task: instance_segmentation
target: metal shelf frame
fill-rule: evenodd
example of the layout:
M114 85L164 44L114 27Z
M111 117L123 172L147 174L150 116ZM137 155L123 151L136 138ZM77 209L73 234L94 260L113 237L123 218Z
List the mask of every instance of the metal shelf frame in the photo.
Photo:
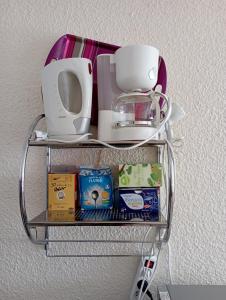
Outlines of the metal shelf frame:
M122 216L115 210L111 213L116 217L107 220L92 218L87 220L76 218L81 215L81 211L78 210L75 214L75 218L72 222L64 221L60 222L49 219L47 210L43 212L38 216L31 220L28 219L26 207L25 190L25 176L27 165L27 159L29 151L32 147L46 147L47 173L51 170L51 149L70 148L107 148L104 145L88 141L70 144L66 143L55 142L36 140L34 137L34 132L39 122L46 117L42 114L35 118L29 129L23 150L23 155L20 168L19 189L19 197L20 211L24 229L31 242L37 245L44 245L47 251L49 241L50 242L90 242L97 243L101 242L108 243L151 243L141 240L132 241L124 240L89 240L53 240L49 239L49 227L52 226L132 226L143 225L155 228L156 230L156 238L160 243L164 243L168 241L170 236L173 211L173 206L175 195L175 172L174 159L172 149L167 140L152 140L141 146L144 147L157 147L158 153L158 159L160 162L162 155L162 146L166 148L168 166L166 175L167 181L167 193L166 197L167 207L166 219L160 214L158 220L144 219L144 216L137 216L132 220L127 216ZM134 145L141 141L124 141L122 142L112 142L111 145L122 148ZM37 228L44 227L45 231L43 239L37 238ZM133 255L72 255L80 257L83 256L92 256L96 257L109 256L135 256ZM32 229L35 229L36 234L33 233Z
M101 210L93 210L83 211L78 209L74 212L64 212L53 211L49 212L48 210L44 211L36 217L29 221L28 221L27 225L30 227L37 226L75 226L117 226L128 225L132 226L139 225L149 225L163 228L167 228L167 223L165 219L161 214L155 215L151 215L147 212L141 213L121 213L118 209L114 209L108 210L107 209ZM60 221L56 220L60 218ZM67 219L69 215L69 220Z

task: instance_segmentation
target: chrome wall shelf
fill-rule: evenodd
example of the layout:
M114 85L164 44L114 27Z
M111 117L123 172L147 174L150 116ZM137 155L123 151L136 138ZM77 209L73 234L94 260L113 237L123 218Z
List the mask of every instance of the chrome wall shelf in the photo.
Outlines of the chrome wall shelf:
M44 245L47 252L49 247L50 242L55 242L59 244L59 242L72 243L87 243L87 240L75 237L65 239L61 236L51 240L49 236L49 232L51 228L65 227L65 229L70 227L85 227L89 226L94 227L98 226L107 228L116 226L124 229L140 227L153 228L155 233L149 242L143 240L143 236L139 239L134 239L134 241L123 239L125 240L117 240L115 236L110 239L97 240L94 235L92 239L88 239L88 243L119 243L140 244L153 242L153 238L161 243L169 240L173 210L174 194L174 162L171 148L165 140L152 140L141 147L156 147L158 154L158 159L160 162L164 150L167 154L167 171L166 178L167 182L166 199L166 211L164 215L161 213L157 216L151 216L147 213L140 213L132 214L120 213L117 209L98 211L82 211L78 209L75 213L61 212L49 212L45 210L33 219L29 219L27 214L25 194L25 176L27 165L27 159L29 150L34 147L44 147L48 150L46 151L47 165L47 172L51 172L51 149L72 148L77 148L79 149L86 148L90 149L95 148L106 148L105 146L98 143L87 141L79 143L65 143L50 141L44 141L35 139L34 132L38 124L45 116L40 114L34 121L30 128L24 147L24 152L21 166L19 184L19 195L21 215L25 231L29 239L35 244L40 244ZM119 142L112 142L110 144L119 148L124 148L138 144L141 141L123 141L123 143ZM118 253L114 253L110 255L94 254L89 255L83 254L85 256L135 256L129 253L126 255ZM75 255L66 254L56 255L47 255L48 256L84 256L81 254ZM44 227L44 233L42 229L42 238L37 230ZM136 256L142 253L135 253Z
M29 140L29 146L41 146L45 147L47 146L57 148L105 148L107 147L103 145L98 143L93 142L85 141L78 143L66 143L60 142L48 141L38 140L33 137L32 136ZM109 142L110 145L121 148L132 146L137 144L141 141L126 141L120 142L116 141L114 142ZM157 146L161 146L166 144L166 140L152 140L141 146L144 147Z
M108 209L98 210L83 211L78 209L74 212L60 211L44 211L39 215L31 220L27 222L27 226L84 226L116 226L129 225L133 226L138 225L146 225L155 226L163 228L167 228L167 223L165 218L161 215L151 215L146 212L140 213L121 213L118 209L106 210Z

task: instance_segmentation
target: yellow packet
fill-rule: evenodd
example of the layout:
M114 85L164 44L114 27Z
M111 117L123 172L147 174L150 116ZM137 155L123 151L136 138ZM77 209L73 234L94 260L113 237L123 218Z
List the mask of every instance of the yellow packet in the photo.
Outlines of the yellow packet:
M76 174L48 174L48 210L75 210L77 205L77 189Z

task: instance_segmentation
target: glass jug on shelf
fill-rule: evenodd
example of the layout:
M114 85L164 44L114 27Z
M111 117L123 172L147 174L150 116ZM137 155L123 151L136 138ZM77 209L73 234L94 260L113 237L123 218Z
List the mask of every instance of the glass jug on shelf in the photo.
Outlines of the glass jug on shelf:
M114 100L112 109L113 113L113 125L115 128L128 127L158 127L160 123L162 114L160 111L159 97L163 95L162 93L152 91L147 93L134 92L130 93L124 93L122 94Z

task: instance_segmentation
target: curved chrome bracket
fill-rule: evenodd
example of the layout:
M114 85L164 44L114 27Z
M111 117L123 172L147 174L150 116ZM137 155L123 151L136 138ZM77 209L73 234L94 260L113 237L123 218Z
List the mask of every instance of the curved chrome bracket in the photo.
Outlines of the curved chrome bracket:
M38 241L34 238L33 237L30 229L27 225L28 220L27 215L25 201L25 177L26 165L29 148L29 142L36 127L39 121L45 117L45 115L41 114L34 120L30 128L29 129L25 143L23 149L23 155L20 168L19 187L19 197L20 211L23 224L26 233L28 237L33 243L38 244L45 244L45 242L42 242Z
M175 163L173 151L172 146L168 139L166 141L166 146L168 170L167 169L168 177L167 175L168 180L167 189L167 199L168 203L167 212L167 218L166 216L167 222L167 227L164 231L162 236L161 239L162 242L167 243L169 240L171 232L171 228L173 215L173 209L175 198ZM167 139L168 137L169 127L168 129L169 124L167 122L165 128Z
M169 238L170 238L171 228L173 213L173 208L175 197L175 165L173 153L171 148L169 144L167 144L167 148L168 164L168 181L169 185L168 190L168 202L167 221L167 229L165 235L163 239L164 242L168 242Z

